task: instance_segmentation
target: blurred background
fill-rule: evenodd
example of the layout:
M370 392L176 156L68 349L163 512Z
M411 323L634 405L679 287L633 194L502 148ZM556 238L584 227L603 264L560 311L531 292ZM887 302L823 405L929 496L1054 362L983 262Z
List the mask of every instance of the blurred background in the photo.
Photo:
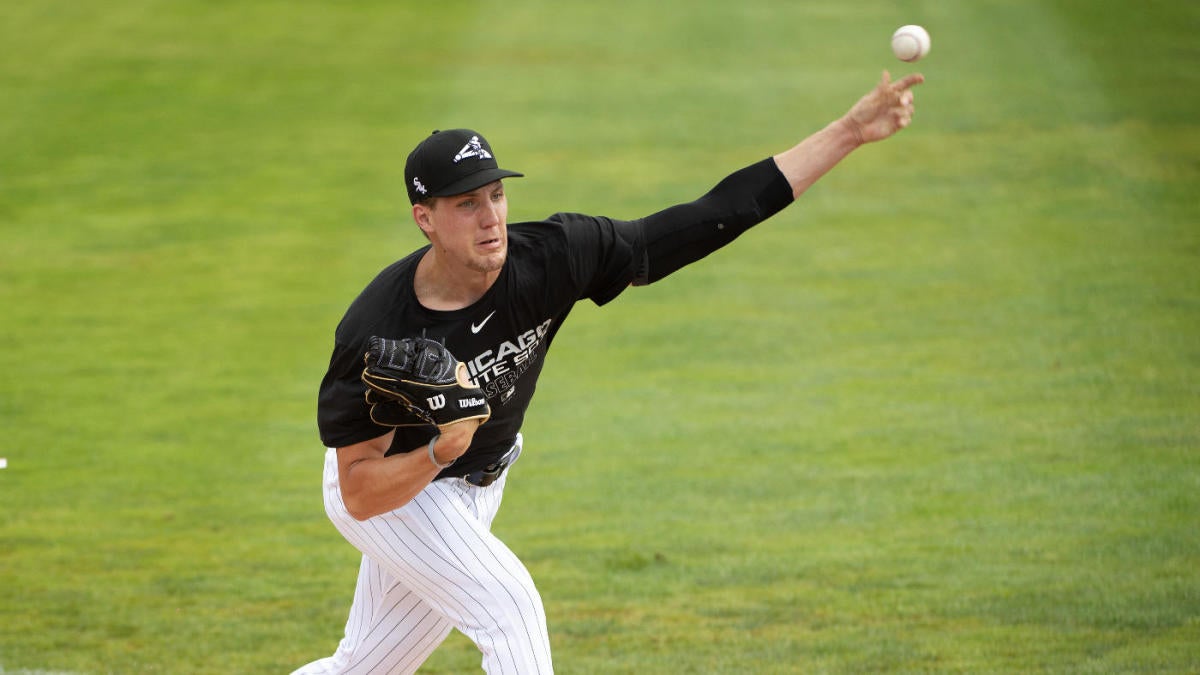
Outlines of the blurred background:
M323 516L314 400L342 311L378 270L424 243L405 202L403 160L433 128L472 127L486 134L503 163L528 175L508 182L511 222L572 210L629 219L699 196L729 172L785 149L837 118L881 77L923 71L913 127L855 153L790 208L706 260L600 309L581 302L556 341L525 429L527 444L494 529L529 566L546 602L557 669L564 673L1012 672L1200 672L1200 123L1200 5L1172 2L1030 1L559 3L449 0L441 3L115 0L104 3L37 0L0 7L0 458L0 673L281 673L334 651L348 611L359 557ZM476 672L481 661L472 643L454 633L422 673ZM889 35L908 22L928 28L933 51L917 65L894 60Z

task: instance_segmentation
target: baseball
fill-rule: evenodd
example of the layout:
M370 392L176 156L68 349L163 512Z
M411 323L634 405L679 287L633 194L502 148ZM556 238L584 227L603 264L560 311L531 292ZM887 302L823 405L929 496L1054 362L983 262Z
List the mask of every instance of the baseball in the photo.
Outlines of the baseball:
M930 36L924 28L918 25L905 25L896 30L892 37L891 44L894 55L900 60L908 62L915 62L927 55L931 46Z

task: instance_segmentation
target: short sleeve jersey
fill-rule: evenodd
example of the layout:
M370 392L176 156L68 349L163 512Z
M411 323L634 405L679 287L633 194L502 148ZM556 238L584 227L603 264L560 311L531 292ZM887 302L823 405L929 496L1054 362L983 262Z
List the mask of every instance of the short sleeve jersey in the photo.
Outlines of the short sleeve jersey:
M428 249L428 245L384 269L353 302L337 327L330 365L321 384L318 403L318 424L321 441L328 447L343 447L381 436L390 430L371 421L361 378L366 342L372 336L395 338L421 336L443 341L481 387L493 412L491 418L479 428L467 453L438 476L460 476L492 463L511 447L520 429L550 345L576 301L587 298L603 306L631 284L637 269L631 243L620 235L619 223L608 218L558 213L544 221L509 224L507 259L494 285L474 305L455 311L435 311L422 306L416 298L413 281L418 262ZM388 455L420 449L437 430L431 427L398 427Z

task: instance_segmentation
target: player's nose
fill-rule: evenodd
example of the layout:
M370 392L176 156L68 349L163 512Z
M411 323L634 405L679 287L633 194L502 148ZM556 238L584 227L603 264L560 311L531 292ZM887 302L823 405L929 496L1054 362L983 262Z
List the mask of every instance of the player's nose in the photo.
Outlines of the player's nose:
M485 229L498 226L502 222L503 216L502 208L500 204L488 201L482 210L480 217L480 226Z

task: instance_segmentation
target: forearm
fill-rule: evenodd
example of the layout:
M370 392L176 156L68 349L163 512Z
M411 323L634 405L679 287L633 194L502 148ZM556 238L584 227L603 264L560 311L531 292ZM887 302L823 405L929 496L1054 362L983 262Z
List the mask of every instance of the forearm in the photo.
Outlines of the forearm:
M348 470L340 476L343 500L349 513L356 519L360 521L401 507L406 504L430 483L438 472L419 449L413 452L384 457L360 459L348 466Z
M862 144L884 140L910 124L914 111L914 96L912 88L925 80L920 73L911 74L895 82L891 81L890 73L884 72L878 84L854 104L844 115L790 149L775 156L774 159L792 187L794 196L798 197L854 150Z
M773 157L775 163L791 187L793 198L797 198L848 155L863 143L862 137L845 117L831 123L819 131L809 136L793 147Z
M728 244L743 232L787 206L859 146L886 138L908 125L913 115L913 86L924 81L920 74L912 74L894 83L885 71L878 85L859 100L840 118L781 153L731 174L700 199L672 207L642 219L619 224L621 235L630 243L637 266L633 283L638 286L652 283Z
M382 437L338 450L339 478L343 501L350 515L360 521L402 507L428 486L441 470L430 458L428 446L424 445L410 452L384 456L394 434L390 433ZM459 425L451 425L434 441L433 453L440 463L445 463L463 454L469 446L473 435Z

